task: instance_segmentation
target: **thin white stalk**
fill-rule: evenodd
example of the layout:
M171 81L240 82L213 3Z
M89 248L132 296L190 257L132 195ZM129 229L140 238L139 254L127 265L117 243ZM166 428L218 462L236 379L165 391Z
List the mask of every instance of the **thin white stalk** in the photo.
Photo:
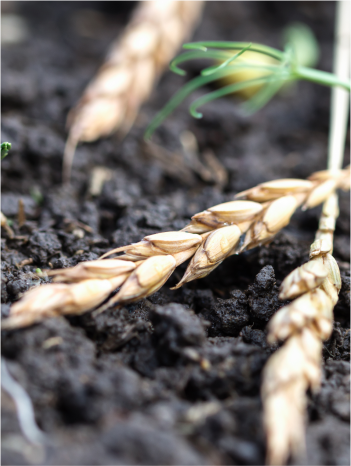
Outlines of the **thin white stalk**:
M342 166L344 153L350 98L349 92L339 87L332 87L331 102L330 126L328 155L328 169L340 169ZM333 69L335 74L342 79L348 79L350 75L350 0L337 2L336 21L336 28Z
M8 369L4 358L1 358L1 387L12 397L17 409L18 420L23 434L30 443L37 445L44 445L47 441L45 434L38 427L35 420L35 416L32 402L29 396L22 386L13 378Z

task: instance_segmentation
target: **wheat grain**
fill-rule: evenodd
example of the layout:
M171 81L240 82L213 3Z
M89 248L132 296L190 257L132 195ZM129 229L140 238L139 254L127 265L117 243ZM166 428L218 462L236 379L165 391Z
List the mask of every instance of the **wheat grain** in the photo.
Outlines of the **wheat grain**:
M327 275L327 271L323 264L323 258L319 257L312 261L306 263L289 274L282 283L279 298L280 300L294 299L302 294L317 288L323 282Z
M290 454L302 454L305 448L304 432L305 412L307 403L306 392L309 388L317 390L320 385L322 341L330 337L333 327L333 308L337 302L341 284L340 272L337 263L331 254L335 224L339 211L337 203L337 197L334 192L324 203L315 242L311 245L309 262L296 269L286 277L281 286L280 299L289 299L300 296L291 303L283 307L274 315L269 324L268 342L272 344L278 340L283 341L287 340L284 346L271 357L265 367L263 373L262 396L264 408L264 421L267 437L267 464L280 465L286 462ZM309 335L307 344L306 335Z
M48 271L48 275L53 276L56 283L38 288L25 294L23 298L12 307L10 317L3 323L8 327L12 327L30 324L47 316L68 313L81 313L98 306L103 310L115 304L119 305L149 296L163 285L178 265L192 258L182 278L175 288L193 280L205 277L229 256L271 241L280 229L287 225L296 208L303 203L320 184L329 180L324 174L322 179L311 182L302 180L278 180L264 184L240 194L240 196L258 196L263 202L248 200L235 200L212 207L193 216L191 222L181 231L164 232L147 236L140 242L111 250L96 261L83 262L72 268ZM323 214L317 239L313 246L312 256L331 251L330 239L334 226L331 216L336 214L335 197L331 196L328 202L323 209ZM309 276L311 266L306 266L302 273L298 271L293 279L295 291L304 287L313 287L320 278L322 272L315 270L314 276ZM325 281L320 285L330 298L335 301L334 277L332 281ZM337 186L343 183L348 169L337 173ZM328 274L333 266L330 258L323 266ZM45 298L51 291L56 292L58 301ZM85 295L80 304L78 299L79 291L85 289ZM114 253L123 253L115 259L105 259ZM111 298L111 292L121 287L118 293ZM76 298L72 305L71 288ZM94 282L95 288L87 285ZM330 172L330 180L335 175ZM21 321L19 314L25 315ZM301 283L296 279L301 276ZM242 245L239 241L243 237ZM97 284L101 281L101 287Z
M135 264L132 262L127 262L116 259L111 259L107 260L103 260L89 261L80 263L74 267L63 269L51 270L47 271L47 274L54 277L53 281L58 282L67 282L65 283L77 282L88 279L107 279L119 276L124 277L135 269Z
M181 231L176 231L174 232L164 232L152 235L146 236L141 242L130 245L114 249L103 255L101 259L118 252L128 252L123 257L128 260L141 260L152 256L159 255L176 254L187 250L199 245L203 241L200 235L191 234Z
M77 105L70 111L67 121L69 133L64 154L63 171L64 182L70 179L70 173L76 145L80 142L90 142L109 135L118 129L125 134L132 125L142 103L148 98L155 83L184 40L188 38L199 20L204 1L197 1L152 0L139 3L128 26L121 37L112 44L105 62L98 71L96 76L87 87Z
M182 279L173 289L177 289L183 285L183 284L196 279L205 277L217 267L225 258L229 256L240 239L241 231L237 225L233 225L220 228L214 231L204 235L204 239L202 245L198 248L185 273Z
M176 268L176 261L172 255L167 255L163 256L156 256L150 257L141 263L139 267L133 272L123 285L115 297L111 300L110 304L115 302L121 304L132 302L152 294L161 288Z

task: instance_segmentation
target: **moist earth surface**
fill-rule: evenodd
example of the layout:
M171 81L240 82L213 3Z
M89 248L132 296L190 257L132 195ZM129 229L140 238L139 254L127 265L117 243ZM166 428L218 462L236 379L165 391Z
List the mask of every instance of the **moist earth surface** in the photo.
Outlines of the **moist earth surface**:
M303 178L326 167L329 123L330 89L304 82L285 89L263 109L249 118L242 112L239 99L230 97L207 104L199 121L188 115L187 102L179 107L157 131L152 140L169 152L159 158L153 149L146 150L142 136L147 124L187 78L165 73L148 102L142 108L134 126L125 139L115 136L77 147L70 186L61 186L62 157L66 136L65 118L102 62L111 41L121 33L137 2L2 2L2 30L15 14L18 34L4 36L2 47L2 141L12 142L12 150L2 162L2 210L11 222L14 237L2 231L2 317L7 317L11 304L30 288L49 280L40 277L37 270L72 266L82 261L95 259L110 249L138 241L148 234L184 228L190 216L206 208L232 199L236 193L265 181L280 178ZM226 260L205 279L192 282L175 291L169 290L180 280L186 265L180 266L162 289L148 298L122 308L113 308L101 314L52 319L22 330L2 332L2 355L13 378L25 389L33 404L36 423L48 439L45 447L30 445L21 432L13 399L4 391L2 398L2 464L90 465L97 464L264 464L265 448L260 391L262 368L276 348L266 344L266 325L272 315L283 305L278 299L278 288L284 276L308 259L308 251L318 225L319 208L296 213L291 222L268 247L257 248ZM349 195L340 193L340 215L336 226L334 255L340 267L343 285L335 312L334 332L323 348L323 378L320 393L308 394L307 433L307 458L292 458L292 464L349 464L349 301ZM260 42L281 49L283 28L296 20L310 25L320 45L319 69L331 71L335 2L236 2L206 2L203 19L195 34L194 40L234 40ZM195 162L182 163L180 135L190 130L197 138L202 171ZM107 175L103 186L96 193L91 186L98 167L104 167ZM188 66L188 76L198 74L200 64L195 62ZM192 98L204 94L200 89ZM24 206L19 216L20 199Z

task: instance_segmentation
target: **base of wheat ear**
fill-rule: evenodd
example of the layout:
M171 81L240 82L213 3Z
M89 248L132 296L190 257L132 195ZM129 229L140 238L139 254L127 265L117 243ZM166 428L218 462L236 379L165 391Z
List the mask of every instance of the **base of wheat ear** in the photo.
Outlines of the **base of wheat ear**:
M323 202L338 188L345 190L350 189L350 167L343 170L315 172L308 180L292 179L282 179L264 183L236 195L236 200L224 203L210 208L193 216L191 222L181 231L165 232L147 236L140 242L109 251L98 260L80 263L76 267L47 271L48 275L52 276L54 283L40 286L26 292L22 298L11 307L10 316L2 321L2 328L10 329L29 325L48 317L69 314L80 314L98 307L102 311L114 305L123 305L149 296L161 288L179 264L191 259L183 277L175 288L193 280L204 277L221 264L223 260L232 255L270 242L279 231L288 224L292 215L300 205L304 209L311 208ZM118 253L122 253L115 260L105 258ZM325 247L326 238L320 237L321 248ZM318 269L315 277L324 276Z
M310 261L290 273L282 283L279 297L283 300L298 298L283 307L274 315L269 324L268 342L273 343L279 340L287 342L268 360L263 373L262 397L264 409L264 420L267 437L267 464L274 465L286 464L290 455L300 455L305 453L305 416L307 405L307 389L314 391L319 389L321 380L322 342L330 337L333 327L333 309L337 302L341 284L340 270L332 254L333 248L333 236L336 219L339 213L337 195L333 192L324 203L315 242L310 247Z
M80 142L92 142L99 138L107 136L118 130L125 135L133 124L141 105L146 101L158 79L185 40L189 38L200 19L204 1L149 0L140 2L133 13L132 17L121 37L112 44L105 61L85 90L76 107L71 110L67 119L69 134L65 149L63 167L63 177L65 182L69 181L72 162L76 146Z

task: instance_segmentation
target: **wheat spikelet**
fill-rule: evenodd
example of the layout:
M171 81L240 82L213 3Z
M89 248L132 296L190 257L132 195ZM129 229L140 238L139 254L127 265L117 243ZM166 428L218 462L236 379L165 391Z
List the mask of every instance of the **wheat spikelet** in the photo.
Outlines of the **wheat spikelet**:
M53 276L55 282L27 292L22 299L12 306L10 317L2 322L7 328L26 325L51 315L70 313L81 313L98 306L101 311L115 304L119 305L147 297L156 291L165 283L176 267L192 257L183 277L175 288L193 280L204 277L221 264L223 260L229 256L272 240L276 233L288 223L292 214L328 178L325 173L320 181L315 173L315 181L293 180L278 180L262 184L251 190L240 193L237 197L258 197L262 202L247 200L235 200L212 207L193 216L191 221L182 231L164 232L147 236L140 242L114 249L103 255L99 260L80 263L76 267L48 271L48 275ZM333 228L330 218L331 214L335 215L335 197L331 196L324 207L318 237L311 250L314 266L305 266L299 273L303 279L301 283L293 276L294 289L312 289L320 286L322 291L335 300L334 277L331 283L325 280L320 284L323 274L331 274L330 270L326 272L325 264L317 266L316 254L323 250L324 254L330 251L329 235ZM72 306L71 289L80 291L85 289L86 294L81 302L77 299ZM336 186L345 186L344 176L348 176L348 168L336 175ZM54 295L57 291L61 305L45 297L51 293ZM115 259L106 259L110 254L123 253ZM122 288L111 299L111 293L119 287ZM86 286L94 281L94 288ZM333 173L329 173L330 179L334 179ZM101 287L97 286L100 279ZM20 314L24 316L21 321Z
M267 437L267 463L274 465L285 464L290 454L298 454L305 451L304 431L305 415L307 402L306 393L307 389L318 390L321 377L322 342L331 336L333 325L333 309L337 302L341 284L340 272L337 263L331 254L336 219L339 213L337 196L334 192L324 203L315 242L311 245L309 262L291 272L282 283L279 299L289 299L299 296L296 300L283 307L274 315L269 324L268 342L273 343L279 340L287 340L284 346L270 358L263 372L262 397L264 406L264 420Z
M64 181L69 181L70 173L76 145L80 142L90 142L110 134L118 129L125 134L132 125L140 107L150 94L155 83L181 45L190 35L200 17L203 5L202 1L149 0L141 2L137 7L129 24L123 34L111 47L105 62L99 70L95 78L91 81L77 105L70 111L67 121L69 132L64 155L63 170Z

